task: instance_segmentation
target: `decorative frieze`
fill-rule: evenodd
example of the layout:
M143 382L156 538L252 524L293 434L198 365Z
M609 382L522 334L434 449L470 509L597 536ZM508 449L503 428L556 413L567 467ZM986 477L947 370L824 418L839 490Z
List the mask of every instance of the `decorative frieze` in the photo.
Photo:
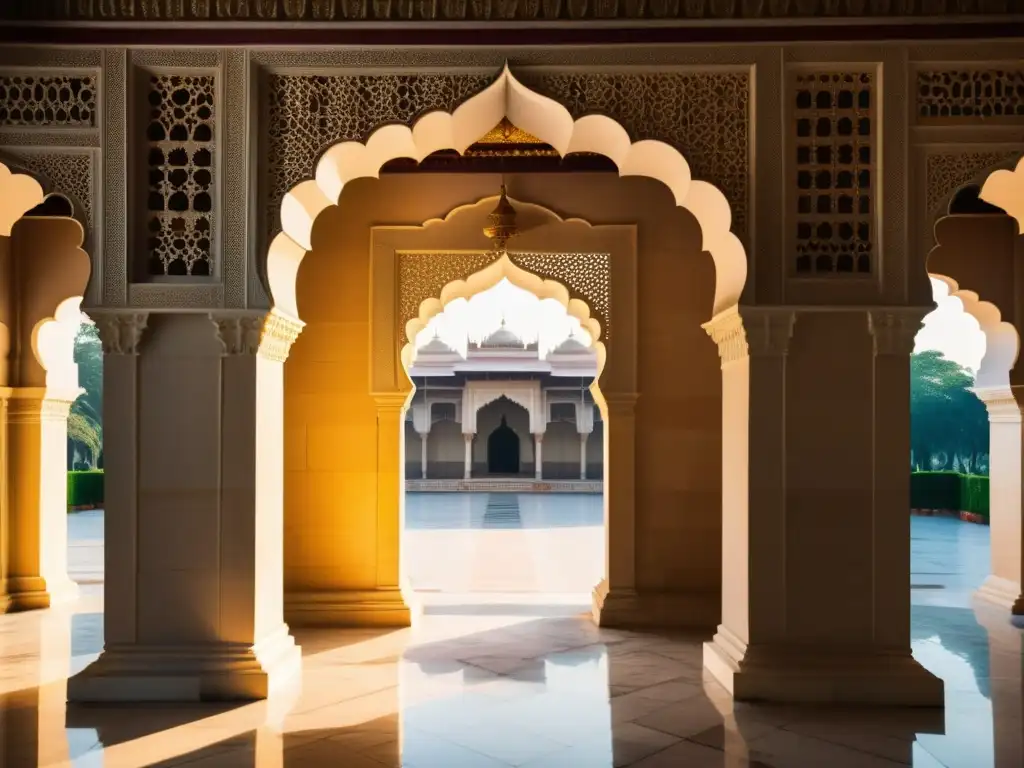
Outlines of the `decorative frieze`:
M148 324L149 313L139 312L93 312L91 316L98 328L103 352L107 355L137 355L143 334Z
M989 122L1012 117L1024 118L1024 68L1018 66L1003 68L972 68L933 70L919 70L916 75L917 85L917 118L930 122L935 122L952 119L970 119Z
M875 90L875 73L867 70L839 72L797 70L791 73L789 95L792 157L788 158L790 189L788 200L791 230L787 237L794 260L792 270L795 277L818 277L826 275L866 275L872 272L876 238L876 136L878 129L874 119L878 94Z
M920 330L924 316L930 312L932 308L904 307L888 309L869 310L867 314L868 329L872 336L874 355L879 356L888 356L909 357L913 350L916 336Z
M272 310L266 314L259 345L259 354L266 359L278 362L283 362L287 359L291 346L297 338L305 324L301 321L285 315L277 310Z
M223 313L211 313L210 318L216 328L217 336L223 347L223 356L256 355L261 348L261 337L263 333L264 323L270 320L266 313L260 312L255 314Z
M972 390L977 397L984 403L988 412L990 423L1015 423L1019 425L1022 421L1021 408L1013 390L1009 385L1002 387L979 387Z
M664 19L709 20L749 19L841 18L932 17L941 18L951 12L991 15L1008 14L1013 0L657 0L643 1L587 0L438 0L228 0L67 0L53 3L7 3L0 7L0 18L28 20L77 20L158 22L191 20L213 22L285 20L290 21L560 21Z

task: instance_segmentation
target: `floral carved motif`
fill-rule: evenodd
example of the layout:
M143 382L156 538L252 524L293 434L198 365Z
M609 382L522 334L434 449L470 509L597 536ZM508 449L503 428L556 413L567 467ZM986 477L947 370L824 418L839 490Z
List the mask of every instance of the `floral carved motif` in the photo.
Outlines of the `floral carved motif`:
M29 171L42 177L44 189L47 193L56 193L66 196L72 201L76 218L90 231L93 223L92 162L90 155L84 154L18 152L17 157L17 164Z

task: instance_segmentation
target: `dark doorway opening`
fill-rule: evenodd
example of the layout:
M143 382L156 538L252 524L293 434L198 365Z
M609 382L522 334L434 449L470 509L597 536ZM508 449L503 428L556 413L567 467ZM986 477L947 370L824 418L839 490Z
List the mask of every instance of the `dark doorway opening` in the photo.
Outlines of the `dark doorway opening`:
M488 436L488 473L493 474L518 474L520 469L520 439L513 429L508 426L506 418L502 415L501 424Z

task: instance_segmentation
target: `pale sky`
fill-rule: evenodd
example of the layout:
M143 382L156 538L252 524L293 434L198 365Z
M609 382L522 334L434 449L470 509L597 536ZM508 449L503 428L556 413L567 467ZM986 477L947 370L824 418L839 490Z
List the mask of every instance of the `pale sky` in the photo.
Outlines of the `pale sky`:
M985 351L985 339L977 321L963 311L963 304L959 299L949 296L946 284L932 278L933 297L938 306L935 310L925 317L923 325L915 340L915 352L938 350L947 357L976 373Z

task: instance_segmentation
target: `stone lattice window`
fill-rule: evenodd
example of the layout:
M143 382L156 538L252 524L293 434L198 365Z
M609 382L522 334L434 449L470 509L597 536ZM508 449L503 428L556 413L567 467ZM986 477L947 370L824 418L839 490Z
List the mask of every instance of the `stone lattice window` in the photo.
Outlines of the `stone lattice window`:
M97 99L94 78L89 76L0 76L0 126L84 128L93 128L96 124Z
M151 75L148 86L148 117L145 129L148 177L146 190L148 273L152 275L211 275L214 226L215 81L213 76Z
M992 119L1012 117L1024 117L1024 70L979 69L968 70L917 71L917 109L919 117L925 119L942 119L959 118Z
M875 239L874 231L876 174L874 108L874 76L867 72L826 73L795 72L791 84L791 150L790 239L796 275L801 276L819 276L837 274L871 274Z

